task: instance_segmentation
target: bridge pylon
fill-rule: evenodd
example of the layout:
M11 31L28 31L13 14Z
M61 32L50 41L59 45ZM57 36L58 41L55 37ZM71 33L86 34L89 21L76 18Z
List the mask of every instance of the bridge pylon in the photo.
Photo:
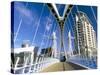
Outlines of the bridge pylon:
M60 15L56 6L57 5L53 3L49 4L51 3L47 3L48 6L50 10L55 17L55 18L57 21L61 31L59 32L61 32L60 35L61 39L60 37L60 51L63 51L65 53L66 53L66 51L64 51L64 45L63 41L64 39L63 35L64 37L64 28L65 22L69 13L70 13L70 11L73 6L74 5L65 5L65 10L64 8L63 16L60 16ZM60 52L60 53L60 57L62 54L61 55L62 52ZM67 54L64 54L64 56L65 55Z

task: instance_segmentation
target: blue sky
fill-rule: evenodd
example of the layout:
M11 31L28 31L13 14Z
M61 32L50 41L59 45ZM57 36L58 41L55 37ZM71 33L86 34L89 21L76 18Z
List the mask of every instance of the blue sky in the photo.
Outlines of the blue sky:
M14 24L11 26L14 26L14 31L11 32L14 34L14 48L18 48L22 46L21 45L24 39L25 40L29 40L31 45L40 46L38 47L45 48L50 47L52 44L52 40L47 37L50 37L51 39L53 31L55 31L57 36L57 46L59 51L60 47L60 31L57 21L56 21L54 16L53 15L50 11L46 4L40 3L34 3L30 2L32 3L22 2L14 2ZM94 17L95 16L97 20L97 8L94 6L92 6L92 10L93 9L92 11L90 6L77 6L75 4L71 12L68 17L69 19L66 20L66 23L64 29L64 46L67 51L68 47L68 40L67 42L68 36L68 31L70 30L73 37L73 32L72 28L74 24L74 20L72 19L76 16L74 15L77 11L76 9L77 7L79 11L84 11L82 12L86 13L90 20L92 24L94 29L96 32L97 34L97 23ZM60 14L61 15L63 14L64 6L66 5L61 5L57 4L57 7ZM72 39L72 44L74 50L74 43Z

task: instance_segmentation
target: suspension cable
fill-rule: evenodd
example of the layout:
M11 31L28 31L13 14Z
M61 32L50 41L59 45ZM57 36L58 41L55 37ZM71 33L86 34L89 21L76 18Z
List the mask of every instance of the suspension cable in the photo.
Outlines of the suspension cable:
M15 35L14 41L15 43L18 36L22 23L22 17L21 17L18 27L17 31ZM28 5L28 1L25 6L25 9Z
M44 9L45 3L42 8L41 14L39 18L39 19L36 30L34 36L32 40L32 46L36 37L37 32L40 24L41 19Z

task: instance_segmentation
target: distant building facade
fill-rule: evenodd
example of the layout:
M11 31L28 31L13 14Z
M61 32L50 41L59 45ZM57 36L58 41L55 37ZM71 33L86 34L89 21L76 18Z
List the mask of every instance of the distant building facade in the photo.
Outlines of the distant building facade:
M30 47L29 43L24 42L23 44L22 42L21 48L16 48L15 47L14 52L11 53L11 58L12 64L11 64L13 68L16 64L16 62L19 57L19 61L17 67L23 66L26 62L28 66L31 62L35 62L37 57L37 52L38 54L39 47L31 46Z
M73 54L72 41L73 38L70 31L68 33L68 51L67 52L69 53L66 53L70 56L74 55Z
M52 47L47 47L49 48L45 48L41 50L41 55L48 56L46 57L51 57L52 55Z
M94 30L92 25L88 17L85 13L78 11L80 12L77 12L76 16L75 14L75 27L74 32L75 30L74 34L75 32L75 48L77 51L76 52L80 55L86 56L89 57L96 56L97 54L97 45L96 38L96 34L95 30Z
M53 32L52 37L53 41L52 48L52 56L56 58L58 57L58 55L57 51L58 53L57 48L57 41L56 32Z

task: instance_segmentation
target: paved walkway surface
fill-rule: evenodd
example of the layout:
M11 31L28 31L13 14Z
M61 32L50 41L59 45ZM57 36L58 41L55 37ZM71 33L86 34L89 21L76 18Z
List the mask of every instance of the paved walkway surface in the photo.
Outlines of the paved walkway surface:
M85 70L86 68L80 66L72 63L66 62L58 62L60 63L56 63L48 67L41 71L42 72L51 72L62 71L75 70Z

